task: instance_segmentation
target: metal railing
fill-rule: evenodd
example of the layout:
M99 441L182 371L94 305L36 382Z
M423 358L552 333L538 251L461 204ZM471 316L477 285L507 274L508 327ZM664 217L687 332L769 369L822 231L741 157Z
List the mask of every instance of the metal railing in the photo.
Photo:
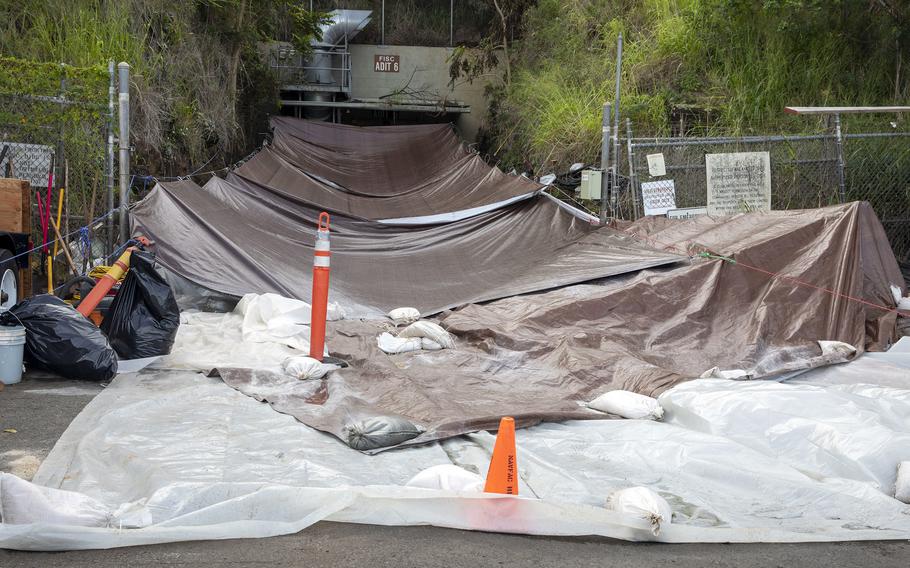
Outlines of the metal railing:
M268 61L269 67L276 75L279 84L284 89L308 91L323 91L351 93L351 56L346 46L314 48L314 52L305 57L290 45L274 44L269 48ZM329 64L318 64L321 60Z

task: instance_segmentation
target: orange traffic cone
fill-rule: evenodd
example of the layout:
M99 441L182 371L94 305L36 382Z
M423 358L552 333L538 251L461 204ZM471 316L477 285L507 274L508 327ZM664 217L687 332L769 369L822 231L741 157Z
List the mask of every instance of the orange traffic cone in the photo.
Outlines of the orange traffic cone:
M518 481L517 458L515 440L515 426L513 417L503 417L501 420L486 480L484 491L488 492L514 495L518 495Z

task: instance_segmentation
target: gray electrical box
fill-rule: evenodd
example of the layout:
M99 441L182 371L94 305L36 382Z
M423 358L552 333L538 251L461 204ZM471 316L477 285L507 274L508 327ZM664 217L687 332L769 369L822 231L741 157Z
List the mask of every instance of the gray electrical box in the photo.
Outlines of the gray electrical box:
M580 193L581 199L596 200L601 198L602 184L602 170L583 170L581 174Z

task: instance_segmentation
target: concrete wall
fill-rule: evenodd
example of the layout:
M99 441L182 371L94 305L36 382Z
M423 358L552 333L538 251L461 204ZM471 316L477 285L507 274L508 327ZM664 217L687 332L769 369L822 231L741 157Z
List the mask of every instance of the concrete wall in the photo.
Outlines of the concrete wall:
M484 89L491 81L501 81L501 74L498 70L471 82L458 81L453 88L449 86L449 65L448 60L453 48L440 47L351 45L352 87L352 98L379 98L402 90L417 91L430 98L455 100L470 105L472 112L459 115L455 125L463 138L470 142L474 141L479 127L486 113L487 105ZM400 64L398 72L378 72L374 70L374 55L398 55ZM400 98L409 98L405 92Z

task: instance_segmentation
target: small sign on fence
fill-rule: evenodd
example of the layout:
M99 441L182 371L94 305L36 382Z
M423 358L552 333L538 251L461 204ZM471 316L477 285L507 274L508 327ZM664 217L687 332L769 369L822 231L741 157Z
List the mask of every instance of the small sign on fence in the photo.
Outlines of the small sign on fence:
M690 208L669 209L666 214L669 219L680 219L684 220L707 214L707 207L688 207Z
M648 166L649 175L653 177L658 177L666 175L665 159L663 153L659 153L655 154L650 154L646 155Z
M675 185L673 179L669 180L661 180L641 183L641 192L645 215L662 215L666 214L668 210L676 208L675 197Z
M4 147L8 149L0 162L0 177L8 176L14 178L28 180L32 187L47 187L54 149L50 146L46 145L0 141L0 152Z
M400 70L400 56L396 55L374 54L374 72L391 72L398 73Z
M712 216L730 215L750 211L769 211L771 207L771 189L770 158L768 152L743 152L737 153L705 154L707 190L707 204L708 214Z

